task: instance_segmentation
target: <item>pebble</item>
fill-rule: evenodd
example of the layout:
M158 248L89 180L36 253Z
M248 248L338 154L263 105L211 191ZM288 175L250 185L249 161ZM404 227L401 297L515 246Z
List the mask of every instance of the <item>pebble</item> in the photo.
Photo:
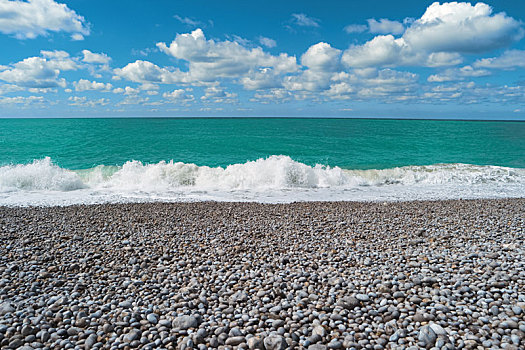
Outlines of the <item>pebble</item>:
M251 203L159 203L37 208L0 208L0 348L69 349L233 349L338 349L347 348L386 349L523 348L525 330L524 199L383 203L301 203L270 205Z

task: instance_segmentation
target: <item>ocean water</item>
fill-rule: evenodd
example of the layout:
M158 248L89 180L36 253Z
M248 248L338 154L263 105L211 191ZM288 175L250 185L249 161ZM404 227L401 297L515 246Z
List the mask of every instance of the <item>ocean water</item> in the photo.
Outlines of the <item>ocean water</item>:
M426 120L232 118L228 119L129 119L0 119L0 205L63 205L68 204L143 201L187 201L204 200L278 202L331 200L398 200L525 197L525 122L432 121Z

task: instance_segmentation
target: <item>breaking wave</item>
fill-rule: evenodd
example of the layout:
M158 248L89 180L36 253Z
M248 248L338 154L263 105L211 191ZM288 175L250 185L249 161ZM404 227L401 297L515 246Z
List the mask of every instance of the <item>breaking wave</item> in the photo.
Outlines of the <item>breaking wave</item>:
M295 161L289 157L280 155L225 167L211 167L172 161L153 164L145 164L139 161L129 161L121 166L110 166L100 165L86 170L71 170L59 167L49 158L40 159L28 164L9 165L0 167L0 204L24 203L23 200L12 201L15 197L20 199L22 194L31 199L31 193L49 197L52 204L53 196L61 197L55 193L75 193L68 196L75 199L66 203L96 202L136 200L243 200L266 201L320 200L403 199L415 199L414 193L423 193L425 188L432 189L432 193L439 198L439 192L450 193L444 197L465 196L465 188L478 188L476 197L508 197L525 196L525 169L494 166L483 166L464 164L441 164L425 166L407 166L388 169L350 170L322 165L311 166ZM388 193L389 198L382 198L380 193ZM305 198L306 192L316 194ZM368 192L370 196L359 197ZM274 199L265 200L269 196Z

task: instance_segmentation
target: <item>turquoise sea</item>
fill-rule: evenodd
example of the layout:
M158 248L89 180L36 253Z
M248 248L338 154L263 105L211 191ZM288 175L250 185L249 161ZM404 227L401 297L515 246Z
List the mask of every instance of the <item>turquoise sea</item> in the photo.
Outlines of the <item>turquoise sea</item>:
M506 197L525 196L525 122L519 122L349 119L205 118L171 119L0 119L0 204L60 204L117 201L182 200L250 200L274 202L301 200L368 200Z

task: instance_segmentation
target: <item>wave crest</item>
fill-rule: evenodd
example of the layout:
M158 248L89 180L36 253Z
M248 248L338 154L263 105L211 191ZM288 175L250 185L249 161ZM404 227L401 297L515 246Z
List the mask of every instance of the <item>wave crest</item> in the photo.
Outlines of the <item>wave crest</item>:
M121 166L110 166L100 165L86 170L70 170L59 167L48 157L25 164L0 166L0 203L2 196L18 196L23 203L24 194L29 191L38 192L45 196L48 191L71 193L77 190L79 198L91 198L87 202L97 201L98 196L109 196L118 200L132 196L146 200L158 198L165 200L177 200L181 198L211 199L218 198L198 194L220 193L224 200L236 200L240 198L251 198L256 201L266 195L291 201L301 197L306 192L319 194L314 200L330 200L336 193L338 200L353 200L359 198L359 193L369 192L373 198L384 198L387 191L389 198L406 199L421 198L420 194L426 191L430 194L427 198L434 198L444 191L445 198L459 198L463 196L491 197L522 196L525 192L525 169L461 164L441 164L425 166L409 166L386 169L350 170L322 165L311 166L295 161L287 156L279 155L224 167L200 166L174 161L145 164L139 161L129 161ZM251 193L250 195L239 197L238 193Z

